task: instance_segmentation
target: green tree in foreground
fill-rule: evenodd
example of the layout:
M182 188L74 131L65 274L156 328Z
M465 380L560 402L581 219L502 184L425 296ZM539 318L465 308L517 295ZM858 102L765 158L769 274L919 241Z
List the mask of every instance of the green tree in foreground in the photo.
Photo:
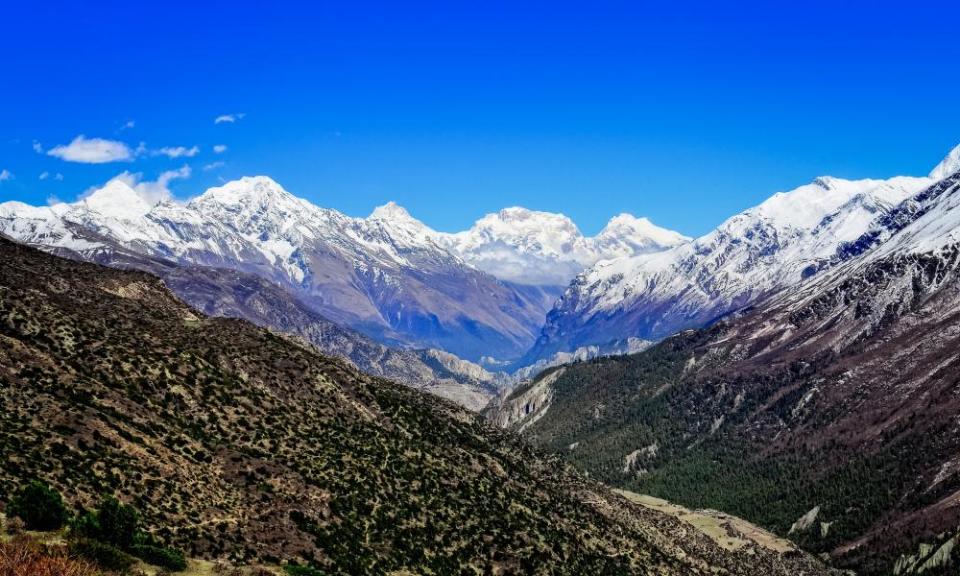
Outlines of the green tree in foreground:
M159 546L148 533L141 530L139 524L139 514L135 508L124 504L111 495L102 500L97 512L85 512L78 517L73 527L75 535L79 536L77 552L92 559L105 568L119 570L128 562L129 554L138 557L151 564L173 571L183 571L187 565L183 553L178 550Z
M68 512L59 493L40 481L33 481L22 488L18 494L9 503L6 510L7 516L22 518L28 530L47 531L56 530L63 526L68 518Z

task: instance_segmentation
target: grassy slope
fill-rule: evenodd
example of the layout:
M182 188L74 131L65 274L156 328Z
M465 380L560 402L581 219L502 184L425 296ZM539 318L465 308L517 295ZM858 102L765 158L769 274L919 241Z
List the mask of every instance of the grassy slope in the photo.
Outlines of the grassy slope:
M112 493L137 506L156 537L202 558L226 557L238 562L303 560L338 573L379 573L405 569L440 574L463 572L514 573L694 574L722 566L737 573L792 573L798 564L814 574L820 569L810 560L731 555L707 538L689 534L675 518L629 503L597 484L582 479L558 460L538 456L512 435L494 430L472 414L450 403L360 373L291 340L235 320L205 318L179 303L151 276L66 261L0 240L0 460L0 501L18 484L38 476L59 488L75 507L91 505L101 493Z

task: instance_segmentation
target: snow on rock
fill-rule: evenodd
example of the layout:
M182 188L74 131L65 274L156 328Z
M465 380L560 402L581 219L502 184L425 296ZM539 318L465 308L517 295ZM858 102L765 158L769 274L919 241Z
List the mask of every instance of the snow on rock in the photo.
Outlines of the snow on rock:
M889 212L906 199L935 182L932 178L898 177L887 180L850 180L824 176L794 190L777 193L762 203L728 219L712 232L669 250L602 261L577 276L548 315L547 322L534 348L525 357L522 363L533 363L561 352L592 345L603 346L632 337L655 341L686 328L702 326L714 319L744 307L787 286L798 285L832 260L840 246L856 241L878 217Z
M358 329L378 340L395 345L443 349L469 359L489 355L512 360L532 344L550 302L502 282L467 263L440 240L445 236L422 224L394 202L378 208L367 218L354 218L294 196L267 176L246 177L215 187L185 203L159 198L151 202L125 179L118 177L76 202L49 207L31 207L17 202L0 205L0 231L22 242L74 252L76 256L108 263L118 249L186 264L231 269L259 275L290 290L335 322Z
M929 177L936 180L940 180L952 175L960 170L960 145L958 145L930 172Z

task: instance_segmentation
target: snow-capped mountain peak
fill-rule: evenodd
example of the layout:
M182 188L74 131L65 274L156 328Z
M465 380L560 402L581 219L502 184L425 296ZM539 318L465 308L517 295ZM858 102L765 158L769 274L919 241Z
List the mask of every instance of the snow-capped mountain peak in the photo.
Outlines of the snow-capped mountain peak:
M518 207L511 207L483 216L467 231L441 236L440 241L473 265L505 280L528 285L565 286L577 273L600 260L661 250L683 243L689 239L677 233L657 227L648 220L625 214L615 217L599 235L586 238L571 219L564 214L536 211Z
M286 190L277 182L266 176L241 177L240 178L209 189L186 204L186 210L204 218L210 218L228 225L245 234L276 234L290 229L299 224L309 223L317 218L321 209L305 200L298 198Z
M75 204L75 208L81 208L95 212L105 217L121 220L134 220L140 218L149 212L153 205L149 203L135 190L121 178L114 178L101 188L96 190Z
M264 206L270 203L279 203L286 204L301 202L288 192L277 182L266 176L245 177L228 182L220 186L210 188L205 192L189 202L190 206L201 207L219 205L230 207Z
M950 176L960 170L960 145L958 145L930 172L929 177L936 180L941 180Z
M654 224L646 217L636 217L627 213L622 213L611 218L602 231L596 236L595 241L600 250L612 256L625 256L658 251L689 242L690 238L677 232L660 227Z
M575 250L577 241L583 237L576 225L566 215L532 210L520 207L509 207L487 215L478 220L470 230L459 234L464 239L463 246L475 246L492 241L496 241L515 246L518 250L556 256Z
M368 220L380 220L392 222L403 221L416 221L405 208L393 201L390 201L385 204L375 208L368 217Z

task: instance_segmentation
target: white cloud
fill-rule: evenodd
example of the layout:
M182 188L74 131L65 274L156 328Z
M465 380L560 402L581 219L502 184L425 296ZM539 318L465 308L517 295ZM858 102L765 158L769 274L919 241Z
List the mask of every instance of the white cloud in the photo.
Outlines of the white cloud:
M60 173L56 173L54 177L54 179L58 181L62 181L64 180L64 176Z
M191 176L191 168L185 164L181 169L162 172L156 181L144 181L142 173L132 173L125 171L111 180L118 180L130 186L143 200L152 205L158 202L172 198L172 194L169 189L170 182L177 179L185 179Z
M60 158L66 161L95 164L123 161L127 161L133 159L133 154L127 145L121 142L97 138L88 139L82 135L78 135L69 145L59 145L47 151L48 155Z
M56 196L54 195L50 195L46 198L46 202L48 206L55 206L53 205L61 204L63 202Z
M190 148L187 148L183 146L178 146L174 147L164 147L154 151L151 154L155 156L162 155L168 156L169 158L192 157L196 156L199 152L198 146L194 146Z
M4 170L0 170L0 182L6 181L14 179L14 175L8 170L6 169L2 169Z
M134 120L128 120L121 126L120 131L122 131L135 128L135 124L136 125Z
M42 153L44 152L40 143L36 141L34 141L32 145L33 150L37 153L43 154Z
M216 117L214 121L215 124L226 123L234 123L239 120L245 117L246 113L237 113L233 114L224 114Z
M226 162L220 161L216 161L203 166L203 171L210 171L224 166Z
M42 180L40 181L46 180L50 177L50 173L46 171L43 171L39 176L39 180Z
M218 144L213 146L213 151L218 154L223 153L228 149L227 145L222 144Z

